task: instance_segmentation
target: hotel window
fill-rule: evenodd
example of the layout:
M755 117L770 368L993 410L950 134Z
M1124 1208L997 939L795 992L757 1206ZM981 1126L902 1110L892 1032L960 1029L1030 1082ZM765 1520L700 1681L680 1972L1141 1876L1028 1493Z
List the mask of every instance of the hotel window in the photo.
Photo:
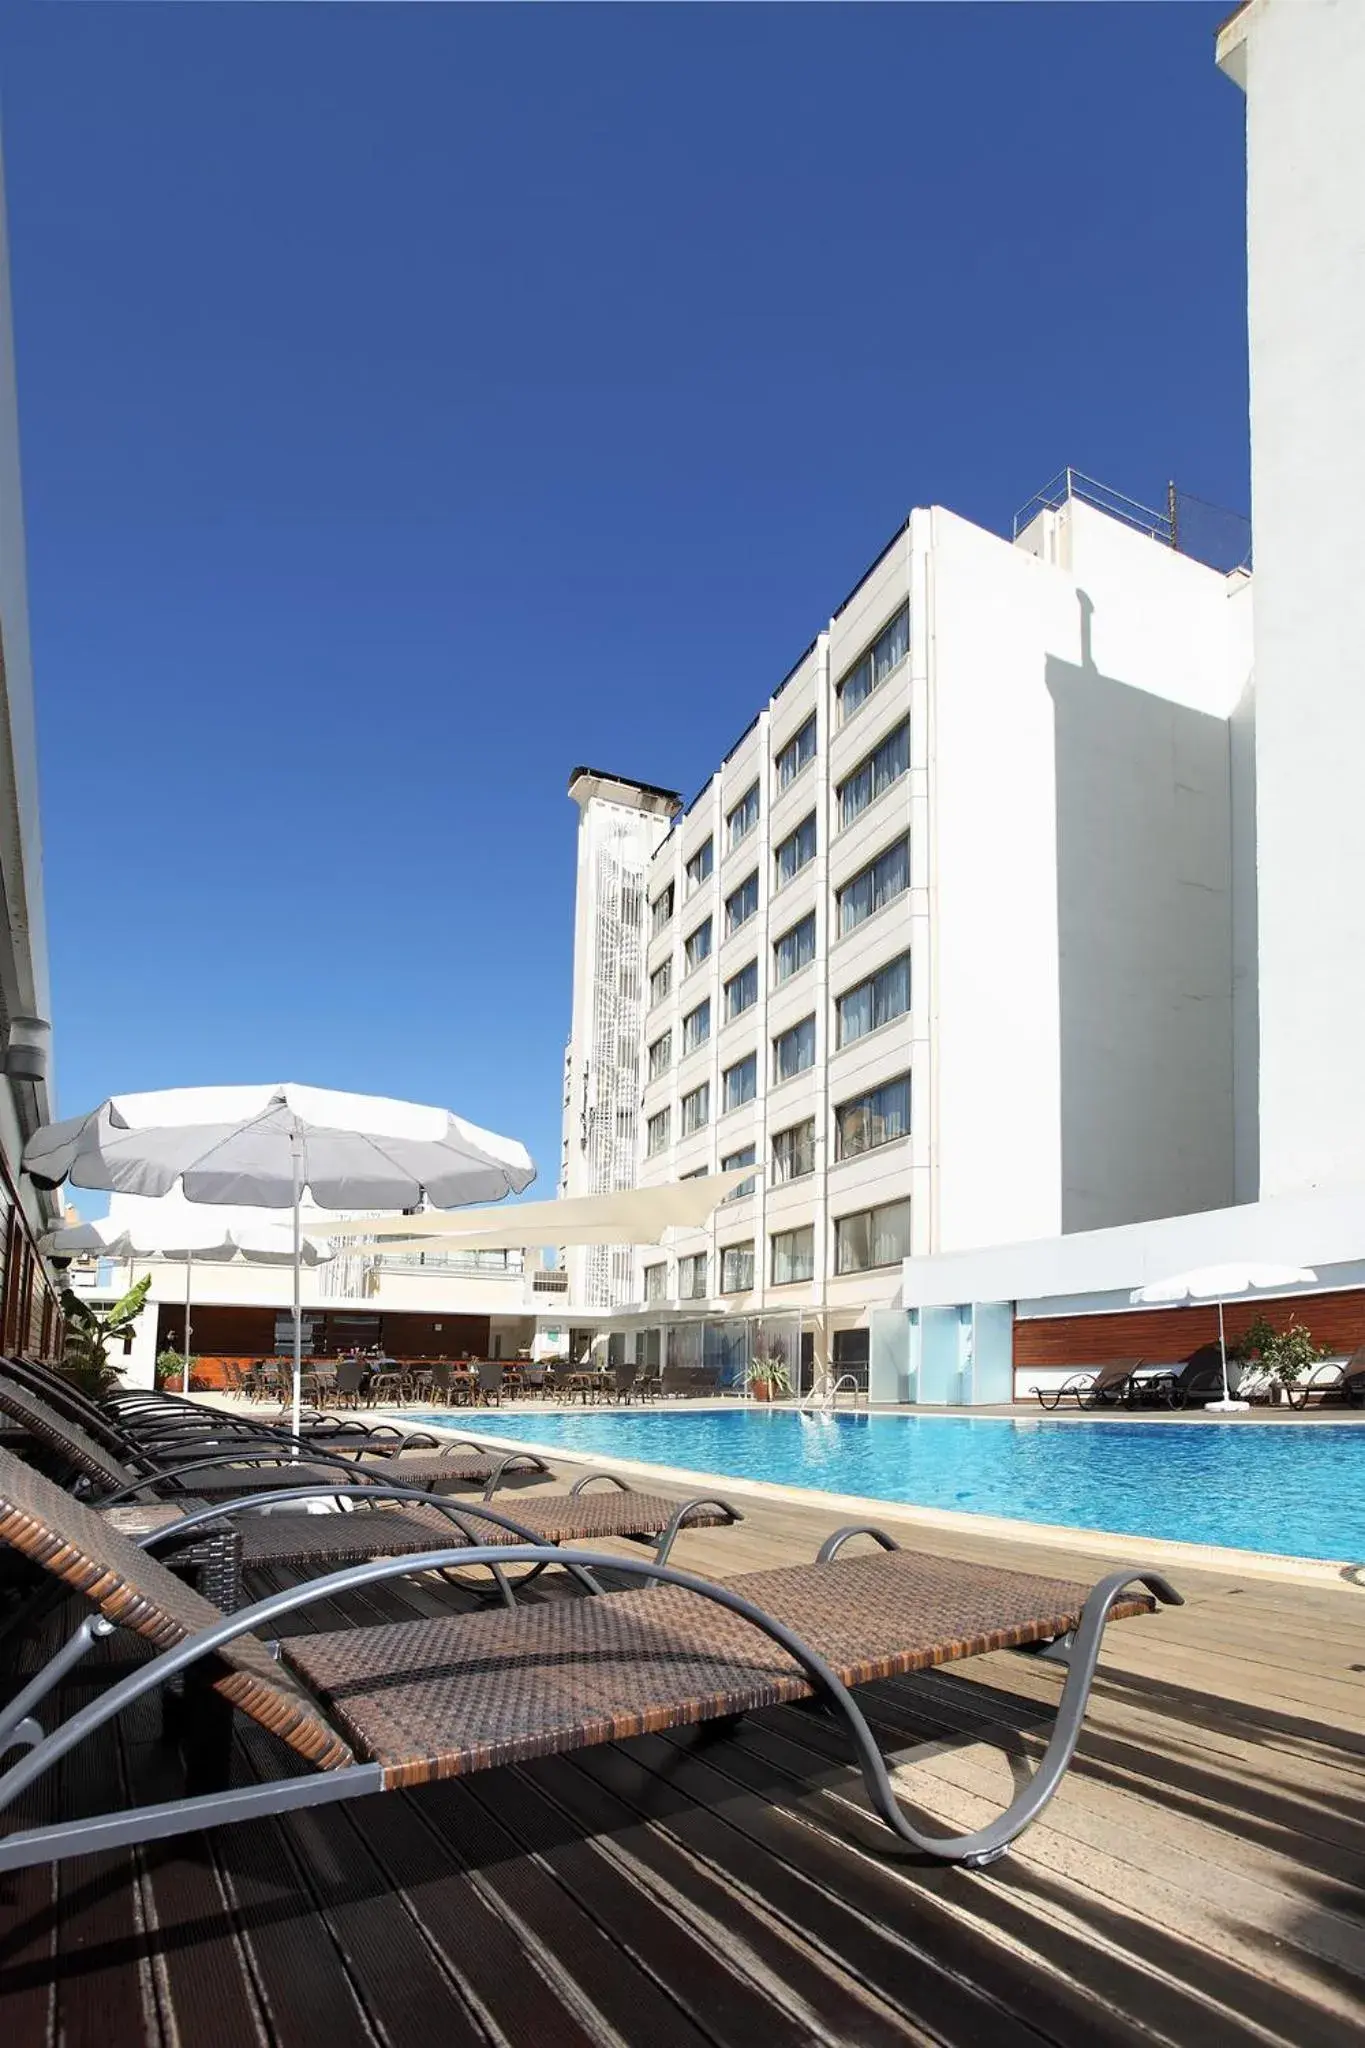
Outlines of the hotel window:
M690 1299L705 1298L707 1293L707 1255L703 1254L680 1257L678 1261L678 1294L680 1299Z
M816 751L816 718L813 712L800 729L775 757L774 765L778 792L784 791L813 759Z
M752 1007L757 1000L758 988L758 963L754 959L725 983L723 990L725 1021L729 1023Z
M683 1097L681 1103L682 1133L685 1137L706 1126L710 1121L709 1083L704 1083L698 1088Z
M709 997L682 1019L682 1052L684 1057L703 1045L709 1040L711 1024L711 1007Z
M710 1169L706 1166L700 1166L678 1176L679 1182L699 1179L707 1176Z
M736 1293L752 1291L755 1283L755 1261L753 1240L722 1248L721 1257L721 1293Z
M709 957L712 949L712 920L709 916L690 933L684 944L685 972L691 972Z
M725 904L725 933L727 938L743 926L756 913L758 906L758 876L755 870L727 898Z
M756 1054L751 1054L725 1071L722 1077L723 1093L723 1108L726 1112L736 1109L753 1100L756 1094Z
M774 889L779 890L788 884L815 856L817 844L816 814L812 811L774 851Z
M909 615L907 604L896 614L860 659L835 687L841 725L851 718L877 687L905 658L909 650Z
M902 1075L836 1107L836 1159L851 1158L906 1137L910 1133L911 1100L909 1075Z
M648 1076L651 1081L666 1073L672 1064L672 1033L670 1029L651 1043L648 1049Z
M887 1023L909 1012L911 999L910 956L907 952L890 962L869 978L845 992L836 1000L836 1040L839 1047L850 1044Z
M650 1006L656 1005L666 998L672 988L672 961L671 957L663 962L650 976Z
M757 780L728 814L726 819L727 841L727 851L733 851L747 836L757 823L759 815L759 785Z
M644 1299L648 1302L664 1301L667 1297L667 1262L660 1262L644 1268Z
M847 827L881 795L908 772L910 761L909 724L907 720L893 730L852 772L839 786L837 792L840 828Z
M666 1107L650 1117L647 1124L647 1155L653 1158L668 1148L670 1140L671 1110Z
M688 860L685 870L685 895L689 896L711 876L713 869L713 841L709 836L694 855Z
M774 942L774 983L780 986L814 959L816 947L816 926L815 913L811 912Z
M674 915L674 885L670 882L651 903L651 936L656 936L666 928Z
M771 1139L772 1157L772 1176L775 1183L789 1182L809 1176L815 1171L815 1123L812 1117L773 1134Z
M774 1286L812 1280L814 1273L814 1227L809 1225L802 1228L774 1234L771 1238L771 1281Z
M719 1165L722 1172L756 1164L756 1146L750 1145L723 1157ZM725 1199L729 1201L740 1200L754 1192L755 1180L750 1178L739 1183Z
M839 1275L900 1264L910 1254L910 1201L904 1200L836 1219L835 1227L835 1270Z
M838 891L836 900L838 928L841 936L846 935L909 888L909 840L905 837L889 847Z
M772 1040L774 1083L783 1082L812 1067L815 1062L815 1018L812 1014Z

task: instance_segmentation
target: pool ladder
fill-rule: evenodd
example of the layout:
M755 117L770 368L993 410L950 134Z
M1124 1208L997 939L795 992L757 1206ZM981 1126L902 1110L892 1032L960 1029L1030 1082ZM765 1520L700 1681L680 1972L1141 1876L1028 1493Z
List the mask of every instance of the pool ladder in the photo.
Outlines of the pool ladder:
M836 1410L839 1393L845 1389L851 1391L855 1407L863 1391L854 1375L845 1373L834 1382L821 1387L813 1387L811 1392L803 1399L801 1406L805 1409L828 1413Z

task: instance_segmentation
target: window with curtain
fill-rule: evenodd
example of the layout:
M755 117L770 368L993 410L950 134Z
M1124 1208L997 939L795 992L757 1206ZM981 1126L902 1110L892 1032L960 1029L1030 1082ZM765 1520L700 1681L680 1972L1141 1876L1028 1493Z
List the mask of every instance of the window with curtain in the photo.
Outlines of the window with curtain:
M850 1158L906 1137L910 1132L911 1100L910 1076L906 1074L884 1083L836 1107L836 1159Z
M666 998L672 988L672 961L669 957L650 975L650 1006L656 1005Z
M910 1203L908 1199L884 1205L837 1219L835 1226L835 1268L839 1275L898 1264L910 1254Z
M721 1171L727 1171L756 1164L756 1148L753 1143L721 1158ZM749 1178L737 1184L725 1200L730 1201L740 1200L753 1193L756 1180Z
M644 1267L644 1299L648 1302L664 1301L667 1297L667 1261Z
M691 972L710 956L712 949L712 919L708 916L686 939L684 949L685 972Z
M815 856L817 845L817 822L815 812L810 812L779 845L774 852L774 889L779 890L788 884Z
M681 1257L678 1261L678 1294L680 1299L690 1299L705 1298L707 1294L707 1275L708 1259L706 1253Z
M749 962L724 984L723 992L725 1022L730 1022L752 1007L757 1000L758 990L758 966L757 959Z
M816 718L813 712L799 730L775 757L774 766L778 793L784 791L814 758L816 749Z
M906 953L889 962L870 977L839 996L836 1001L836 1040L839 1048L849 1044L910 1011L911 1000L910 954Z
M670 1139L671 1110L666 1107L650 1117L647 1124L647 1155L653 1157L667 1149Z
M816 915L812 911L774 942L774 984L780 986L814 959L816 947Z
M865 703L876 687L900 665L909 652L909 604L903 606L836 686L836 698L840 723L844 723Z
M755 781L735 806L728 812L726 820L727 851L733 851L748 835L758 822L760 799L759 783Z
M773 1183L784 1183L809 1176L815 1169L815 1123L812 1117L773 1134L771 1140Z
M756 1054L751 1054L727 1069L722 1076L723 1094L723 1107L726 1112L736 1109L753 1100L756 1094Z
M842 937L882 909L909 888L909 841L907 836L890 846L838 891L836 900L838 927Z
M755 1244L751 1241L723 1247L721 1255L721 1293L735 1293L752 1291L755 1283Z
M658 896L653 899L651 906L651 936L656 936L667 927L674 914L674 885L670 882Z
M713 841L709 836L688 861L685 868L685 894L689 896L713 873L714 856Z
M648 1049L648 1076L651 1081L665 1074L672 1065L672 1033L670 1029L651 1043Z
M815 1018L812 1014L772 1040L774 1082L782 1082L812 1067L815 1061Z
M707 1125L710 1119L709 1096L709 1083L705 1083L683 1097L680 1105L683 1135L687 1136Z
M770 1241L771 1253L771 1281L774 1286L812 1280L814 1272L814 1232L812 1224L798 1229L773 1234Z
M880 796L908 773L910 763L909 720L895 728L852 772L838 787L837 794L840 828L847 827Z
M758 874L755 870L727 898L725 904L725 930L727 938L739 929L756 913L758 906Z
M709 1040L711 1028L711 1005L709 997L684 1017L682 1021L682 1052L684 1057L702 1046Z

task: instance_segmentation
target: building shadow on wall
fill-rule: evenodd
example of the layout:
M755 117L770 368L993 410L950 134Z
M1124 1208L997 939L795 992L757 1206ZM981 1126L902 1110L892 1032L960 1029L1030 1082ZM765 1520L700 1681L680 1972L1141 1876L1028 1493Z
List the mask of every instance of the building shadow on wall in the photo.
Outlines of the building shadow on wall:
M1079 665L1048 656L1044 680L1054 704L1063 1230L1069 1232L1218 1206L1233 1199L1232 920L1228 724L1217 716L1173 704L1097 671L1090 652L1091 601L1082 592L1082 660Z

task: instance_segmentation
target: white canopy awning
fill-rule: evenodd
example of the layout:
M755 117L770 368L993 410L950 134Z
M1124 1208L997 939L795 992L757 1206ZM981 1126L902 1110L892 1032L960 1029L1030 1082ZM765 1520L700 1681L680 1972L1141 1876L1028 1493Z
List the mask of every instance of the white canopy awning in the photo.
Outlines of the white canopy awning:
M737 1184L755 1178L756 1167L749 1167L658 1186L547 1201L504 1204L494 1209L463 1209L456 1214L429 1212L413 1215L310 1219L308 1227L336 1242L363 1238L375 1240L377 1249L395 1252L496 1249L612 1243L658 1244L668 1229L700 1228Z

